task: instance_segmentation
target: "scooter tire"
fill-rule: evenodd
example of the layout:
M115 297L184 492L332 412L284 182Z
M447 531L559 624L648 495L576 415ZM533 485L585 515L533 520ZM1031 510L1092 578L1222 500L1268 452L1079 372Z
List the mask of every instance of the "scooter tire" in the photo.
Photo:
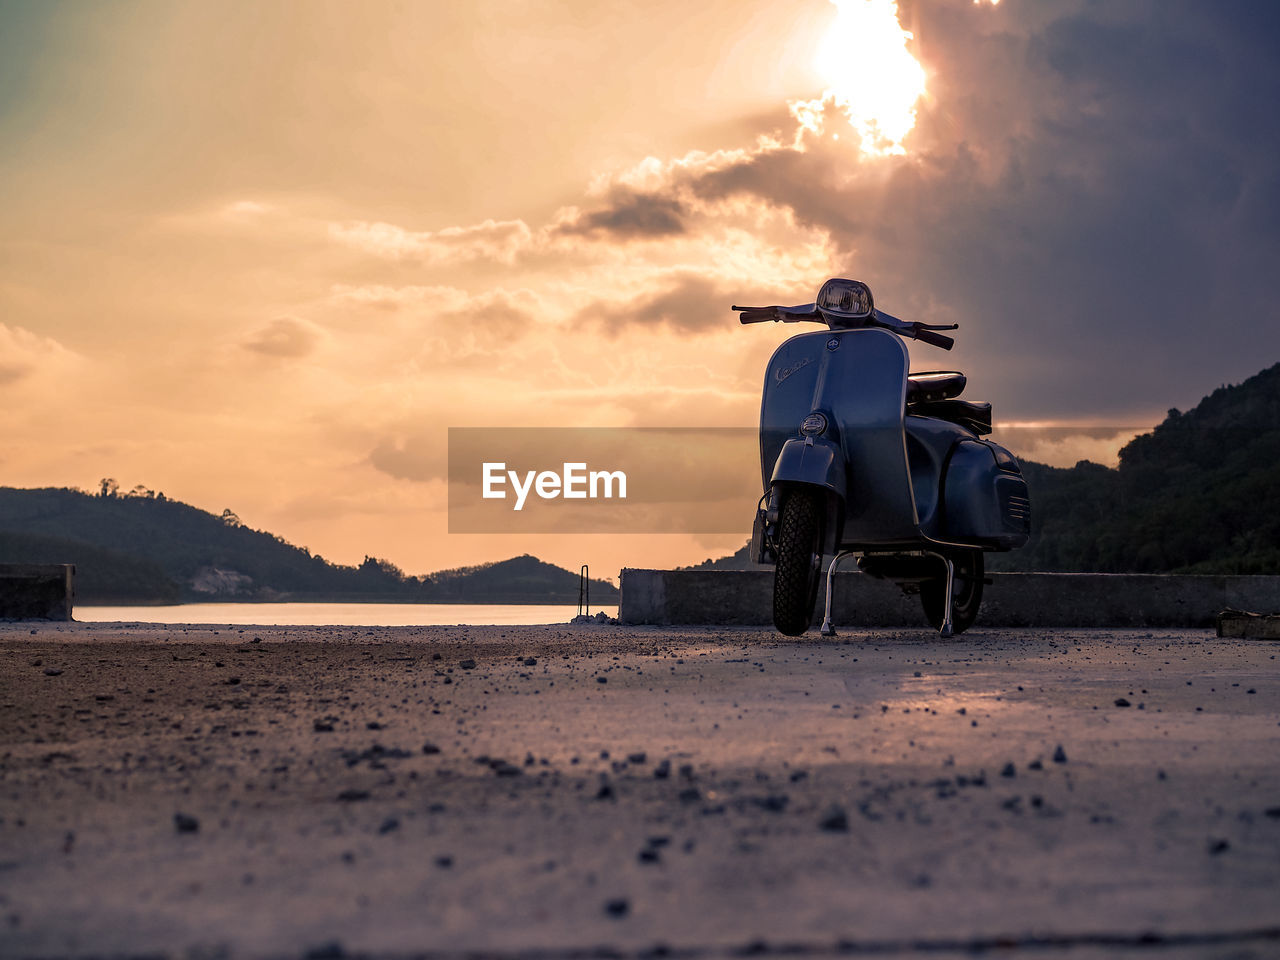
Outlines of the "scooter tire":
M952 599L952 633L958 635L973 625L977 618L982 599L985 572L983 553L979 550L954 552L950 557L954 567ZM944 606L945 576L924 582L921 586L920 598L926 617L934 629L941 630L945 613Z
M793 490L785 498L782 504L778 529L773 601L773 618L775 627L784 635L798 636L804 633L812 623L818 587L821 578L823 511L817 495L805 490Z

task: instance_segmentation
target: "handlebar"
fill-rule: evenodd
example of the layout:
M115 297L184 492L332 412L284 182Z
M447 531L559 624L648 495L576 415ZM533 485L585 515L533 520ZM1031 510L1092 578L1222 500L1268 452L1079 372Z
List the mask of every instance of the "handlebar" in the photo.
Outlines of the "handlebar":
M955 342L952 337L939 334L933 331L958 329L958 324L930 324L904 321L877 309L872 316L867 318L866 323L882 327L906 337L912 338L946 350L951 350ZM739 312L741 324L775 321L792 323L806 321L827 322L815 303L790 307L780 306L752 307L732 306L732 310Z
M940 334L934 333L927 329L918 329L914 335L917 340L936 346L948 351L952 349L955 342L953 338Z
M731 309L741 313L740 322L744 324L773 321L790 322L812 321L825 322L814 303L792 307L780 306L752 307L732 306Z

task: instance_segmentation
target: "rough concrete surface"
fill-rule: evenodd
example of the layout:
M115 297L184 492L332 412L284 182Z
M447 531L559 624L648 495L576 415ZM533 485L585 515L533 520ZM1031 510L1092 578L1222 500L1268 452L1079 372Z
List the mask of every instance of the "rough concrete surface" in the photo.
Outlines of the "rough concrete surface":
M947 641L923 629L786 640L769 630L617 627L225 628L28 624L0 626L0 956L340 957L866 955L1277 957L1280 944L1280 643L1215 638L1209 631L977 630Z

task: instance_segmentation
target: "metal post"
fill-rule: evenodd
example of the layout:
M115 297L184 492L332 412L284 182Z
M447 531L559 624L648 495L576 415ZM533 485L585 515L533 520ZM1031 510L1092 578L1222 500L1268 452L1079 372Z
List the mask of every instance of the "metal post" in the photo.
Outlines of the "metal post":
M585 605L585 615L590 617L589 606L589 568L587 564L583 564L580 569L580 580L579 589L578 612L579 616L583 615Z

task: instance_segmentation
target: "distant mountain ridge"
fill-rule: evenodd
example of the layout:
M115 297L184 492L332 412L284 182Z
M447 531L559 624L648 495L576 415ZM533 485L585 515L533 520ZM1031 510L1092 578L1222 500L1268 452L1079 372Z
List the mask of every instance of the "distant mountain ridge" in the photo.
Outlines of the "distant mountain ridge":
M249 529L229 510L219 516L142 489L123 495L105 481L98 495L62 488L25 489L0 487L0 563L76 563L78 601L82 603L145 603L202 600L362 600L489 603L575 603L578 595L579 575L526 555L494 563L410 577L390 562L367 556L360 566L335 565L270 533ZM605 580L592 580L590 587L593 602L617 602L617 589Z
M1022 463L1032 498L1033 533L1026 547L1009 553L987 555L987 569L1002 571L1112 572L1231 574L1280 574L1280 364L1275 364L1240 384L1220 387L1186 414L1175 409L1152 432L1136 437L1120 451L1117 469L1082 460L1071 468L1056 468L1032 462ZM706 561L690 569L754 569L745 546L730 556Z

